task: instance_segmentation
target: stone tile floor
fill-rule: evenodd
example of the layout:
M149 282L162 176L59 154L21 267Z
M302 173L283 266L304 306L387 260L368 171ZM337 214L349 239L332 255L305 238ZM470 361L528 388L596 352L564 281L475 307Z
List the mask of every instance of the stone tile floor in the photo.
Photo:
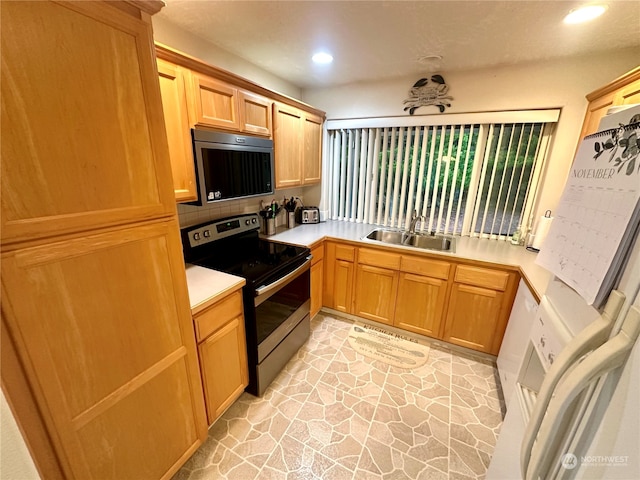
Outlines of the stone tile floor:
M244 393L210 429L207 440L175 476L173 480L330 479L445 479L460 480L484 478L502 421L501 403L496 371L492 362L484 358L455 352L441 345L432 345L427 363L423 366L409 370L397 368L365 357L355 352L347 340L352 321L321 313L312 322L310 339L291 360L261 398Z

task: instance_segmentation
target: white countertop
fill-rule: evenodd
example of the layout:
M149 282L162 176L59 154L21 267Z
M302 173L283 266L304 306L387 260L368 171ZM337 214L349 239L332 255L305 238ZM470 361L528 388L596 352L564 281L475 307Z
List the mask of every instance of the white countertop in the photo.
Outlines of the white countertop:
M362 238L375 228L384 228L376 225L329 220L320 224L299 225L291 229L278 227L276 234L268 237L269 239L286 243L309 246L326 238L359 242L363 244L392 247L413 252L427 253L434 256L451 257L478 261L518 268L535 296L539 299L543 295L552 276L547 270L535 264L536 253L527 250L521 246L514 246L508 242L502 241L464 237L456 237L456 252L452 253L427 250L411 247L390 245Z
M456 253L434 251L402 246L390 245L362 238L372 230L381 227L369 224L335 221L328 221L319 224L299 225L291 230L278 226L276 234L265 238L291 244L309 246L326 238L358 242L364 245L383 245L416 253L418 252L432 256L449 257L479 261L518 269L534 294L538 299L542 297L552 276L547 270L535 264L536 253L528 251L524 247L511 245L509 242L465 237L456 237ZM193 315L197 313L236 289L240 288L246 283L243 278L187 263L186 268L188 290Z
M187 283L192 313L194 315L228 294L242 287L246 282L244 278L239 277L207 268L186 264L186 269Z

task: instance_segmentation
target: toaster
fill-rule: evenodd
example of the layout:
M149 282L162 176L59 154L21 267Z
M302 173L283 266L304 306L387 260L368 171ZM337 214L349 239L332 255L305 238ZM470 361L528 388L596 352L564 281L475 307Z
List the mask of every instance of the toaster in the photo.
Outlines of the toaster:
M321 222L320 221L319 207L310 206L304 207L305 206L296 208L296 222L299 224L313 224Z

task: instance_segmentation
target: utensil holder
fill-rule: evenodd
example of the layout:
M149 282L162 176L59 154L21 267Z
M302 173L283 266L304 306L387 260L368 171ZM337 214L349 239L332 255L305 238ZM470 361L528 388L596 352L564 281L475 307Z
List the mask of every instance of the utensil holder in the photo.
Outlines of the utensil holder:
M286 224L287 228L293 228L296 226L295 217L295 212L287 212L287 220Z
M267 235L274 235L276 232L276 219L274 218L265 218L263 224L263 233Z

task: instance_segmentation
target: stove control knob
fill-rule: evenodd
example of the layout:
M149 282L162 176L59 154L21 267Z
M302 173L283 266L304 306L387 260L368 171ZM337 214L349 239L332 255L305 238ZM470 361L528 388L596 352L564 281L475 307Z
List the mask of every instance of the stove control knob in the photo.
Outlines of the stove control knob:
M251 225L249 224L251 223L249 219L247 219L246 221L245 219L245 224L247 225Z
M200 234L199 232L195 232L193 235L193 239L196 240L200 240Z
M211 235L209 230L204 230L203 235L206 238L210 238Z
M251 221L252 224L255 224L257 222L256 218L252 218Z

